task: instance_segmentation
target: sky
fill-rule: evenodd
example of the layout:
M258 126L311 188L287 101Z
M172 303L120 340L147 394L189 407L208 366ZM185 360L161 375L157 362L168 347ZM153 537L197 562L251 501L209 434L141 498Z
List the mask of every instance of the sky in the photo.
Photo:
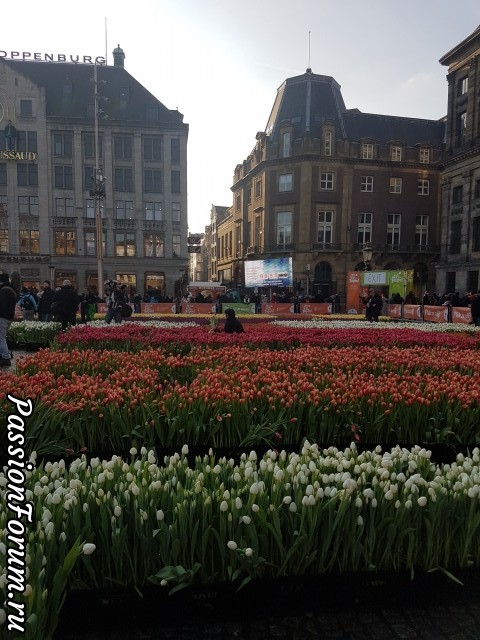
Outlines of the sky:
M439 120L447 111L447 68L439 64L439 59L473 32L480 24L480 0L274 0L115 0L83 0L77 3L66 0L27 0L23 3L10 3L0 39L0 50L99 56L107 54L107 64L113 64L112 50L119 44L125 52L125 69L169 109L179 109L189 127L188 150L188 213L189 233L203 232L210 219L211 205L232 206L233 171L254 149L256 133L265 129L278 89L286 78L303 74L308 66L317 74L331 76L339 83L347 109L356 108L363 112Z

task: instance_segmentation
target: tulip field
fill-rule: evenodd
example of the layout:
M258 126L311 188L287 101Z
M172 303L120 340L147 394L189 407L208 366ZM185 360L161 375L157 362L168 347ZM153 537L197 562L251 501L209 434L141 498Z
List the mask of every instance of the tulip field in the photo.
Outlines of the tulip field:
M180 324L169 321L129 322L115 327L96 322L58 334L50 346L19 360L16 370L0 375L1 451L19 459L2 458L0 477L0 512L0 636L9 623L12 548L20 530L24 529L26 573L15 602L24 603L24 638L53 639L65 594L74 590L157 586L162 597L188 586L227 583L243 588L249 581L284 577L388 571L442 571L455 579L456 571L480 567L480 332L477 328L379 323L302 321L245 323L245 334L230 336L193 321ZM31 504L32 518L11 504L23 494L15 478L25 476L24 504ZM454 455L449 463L438 463L431 451L435 445L447 445ZM12 512L19 517L14 529Z

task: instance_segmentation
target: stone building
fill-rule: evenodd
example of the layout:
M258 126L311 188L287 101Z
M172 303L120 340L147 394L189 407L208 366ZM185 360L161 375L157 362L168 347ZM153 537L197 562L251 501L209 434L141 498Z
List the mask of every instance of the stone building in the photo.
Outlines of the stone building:
M441 254L437 267L437 286L440 291L478 291L480 287L479 275L480 267L480 61L480 26L469 36L440 59L440 63L448 67L448 110L444 159L441 164L442 178L441 234Z
M158 289L162 294L173 295L179 279L188 266L187 239L187 150L188 126L179 112L166 107L124 69L125 53L118 46L113 53L114 64L110 66L89 58L78 63L46 54L23 54L23 59L0 58L0 253L0 270L15 272L22 285L38 287L43 279L52 279L57 285L67 276L80 290L86 286L97 290L99 260L103 260L103 279L116 279L142 293L148 288ZM105 189L101 213L95 210L95 198L92 193L97 158ZM97 256L97 228L103 227L103 253Z

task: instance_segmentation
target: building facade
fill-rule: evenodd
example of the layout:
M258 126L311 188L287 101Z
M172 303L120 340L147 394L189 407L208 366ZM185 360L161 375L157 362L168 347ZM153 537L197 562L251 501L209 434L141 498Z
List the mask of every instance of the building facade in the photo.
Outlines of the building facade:
M363 269L362 247L370 245L373 251L371 269L411 269L414 273L414 290L419 297L426 291L448 292L478 290L480 286L480 90L480 27L440 59L440 63L448 67L448 92L447 117L437 121L368 114L345 107L339 85L333 78L314 74L309 68L304 75L288 79L280 86L265 131L257 133L255 146L250 155L235 168L232 190L233 202L228 214L210 222L211 242L218 245L219 267L233 286L242 283L244 261L279 256L292 256L295 288L307 293L325 296L345 290L347 271Z
M449 291L478 291L480 287L480 155L480 27L468 37L440 59L440 63L448 67L448 110L444 159L441 165L442 174L441 239L441 254L437 268L437 280L440 290Z
M14 274L18 284L38 287L45 278L58 285L66 277L78 288L100 289L98 280L99 258L103 263L103 279L116 279L142 294L148 289L156 289L163 295L174 295L182 275L188 268L187 237L187 149L188 127L179 111L168 109L124 69L124 53L119 47L113 52L114 62L112 66L62 62L0 59L0 178L0 269ZM103 177L105 197L101 199L101 221L95 209L95 198L92 191L97 168ZM103 231L101 256L97 245L100 226Z

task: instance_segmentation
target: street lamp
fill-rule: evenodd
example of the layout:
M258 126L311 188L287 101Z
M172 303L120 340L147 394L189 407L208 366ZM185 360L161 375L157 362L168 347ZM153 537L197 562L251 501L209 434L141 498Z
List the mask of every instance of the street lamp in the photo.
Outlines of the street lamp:
M364 266L364 271L369 271L370 269L370 264L372 259L373 253L373 251L369 243L366 243L363 247L362 249Z

